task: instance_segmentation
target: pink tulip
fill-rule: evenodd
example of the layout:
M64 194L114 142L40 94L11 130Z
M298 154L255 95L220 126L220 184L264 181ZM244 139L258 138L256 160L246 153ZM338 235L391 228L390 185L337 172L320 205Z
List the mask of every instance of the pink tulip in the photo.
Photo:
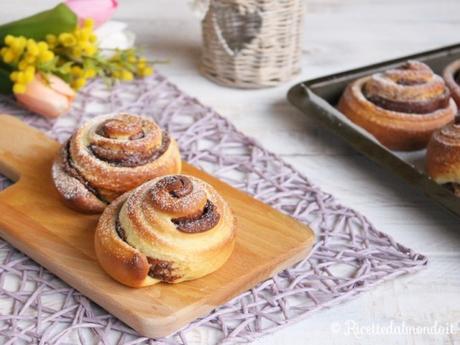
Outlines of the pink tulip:
M46 80L39 74L37 74L34 80L27 84L26 93L14 94L19 103L27 109L48 118L54 118L70 110L73 101L76 95L73 89L61 79L51 74L47 75Z
M81 24L84 19L88 18L92 18L95 22L95 28L101 25L110 19L118 6L117 0L66 0L65 3L78 17Z

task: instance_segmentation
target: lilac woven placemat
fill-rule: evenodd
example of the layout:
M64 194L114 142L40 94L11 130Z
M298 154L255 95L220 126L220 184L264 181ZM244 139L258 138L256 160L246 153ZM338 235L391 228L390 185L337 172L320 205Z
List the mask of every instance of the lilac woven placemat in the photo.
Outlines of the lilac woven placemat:
M355 211L337 202L333 196L322 191L289 165L240 132L223 117L182 92L159 73L149 79L118 85L109 91L100 81L90 84L79 96L70 114L53 122L31 115L20 109L8 98L0 99L1 112L18 115L30 124L43 130L62 143L75 128L93 116L103 113L124 111L152 116L162 126L176 137L186 160L259 199L311 226L317 234L317 241L309 258L278 274L217 309L207 316L192 323L178 333L167 338L153 340L144 338L90 301L4 241L0 240L0 343L8 344L193 344L197 335L204 327L211 331L213 341L221 343L234 343L247 342L304 317L314 311L339 303L388 279L420 269L426 265L427 258L396 242L389 236L375 229L367 219ZM8 185L8 181L2 179L3 188Z

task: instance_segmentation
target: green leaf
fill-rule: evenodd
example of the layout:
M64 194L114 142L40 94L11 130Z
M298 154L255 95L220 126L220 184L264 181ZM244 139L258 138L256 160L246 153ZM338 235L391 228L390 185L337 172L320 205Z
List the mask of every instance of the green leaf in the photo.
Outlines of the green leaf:
M75 13L65 4L62 3L49 10L12 22L0 26L0 45L3 45L5 36L9 34L15 36L23 36L37 40L45 40L47 34L59 34L63 32L71 32L76 28L78 19Z
M0 67L0 93L3 94L11 94L13 85L12 81L11 81L9 76L11 71L2 67L1 69Z

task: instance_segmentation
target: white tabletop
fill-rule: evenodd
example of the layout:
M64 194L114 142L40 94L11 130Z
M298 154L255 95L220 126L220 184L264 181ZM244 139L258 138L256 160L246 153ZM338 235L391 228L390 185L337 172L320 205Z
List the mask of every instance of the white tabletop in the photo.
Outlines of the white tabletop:
M129 28L137 34L137 42L146 52L162 59L170 59L170 64L158 66L159 70L188 93L196 97L228 118L241 130L281 156L323 189L335 195L339 200L366 215L379 229L392 235L396 240L428 256L430 260L429 268L421 272L390 281L342 305L310 315L303 321L256 341L256 344L314 344L318 345L357 344L460 344L460 331L453 335L379 334L378 326L405 326L401 334L416 326L439 327L447 324L460 325L460 233L459 220L394 176L355 152L343 142L319 127L317 123L292 107L286 100L287 89L295 82L450 44L460 42L460 2L456 0L307 0L307 13L301 75L290 83L275 88L258 90L238 90L221 87L203 78L198 71L201 39L200 22L190 11L185 0L122 0L115 18L129 23ZM0 21L16 18L44 9L57 2L52 0L24 0L20 1L2 1ZM208 335L202 331L195 339L195 344L207 344Z

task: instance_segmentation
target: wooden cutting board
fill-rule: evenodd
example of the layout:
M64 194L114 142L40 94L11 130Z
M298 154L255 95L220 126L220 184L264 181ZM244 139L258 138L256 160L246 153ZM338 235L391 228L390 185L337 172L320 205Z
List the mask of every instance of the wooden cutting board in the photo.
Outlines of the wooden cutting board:
M93 246L93 234L98 216L81 214L63 206L52 184L50 169L59 144L12 116L0 114L0 172L17 182L0 193L0 236L98 304L145 336L152 337L166 336L197 318L204 315L237 295L305 257L308 253L314 240L314 234L308 227L244 193L184 162L183 172L199 177L214 186L229 203L238 220L238 232L234 252L226 264L219 270L201 279L177 284L159 284L151 287L136 289L123 286L110 278L98 265Z

